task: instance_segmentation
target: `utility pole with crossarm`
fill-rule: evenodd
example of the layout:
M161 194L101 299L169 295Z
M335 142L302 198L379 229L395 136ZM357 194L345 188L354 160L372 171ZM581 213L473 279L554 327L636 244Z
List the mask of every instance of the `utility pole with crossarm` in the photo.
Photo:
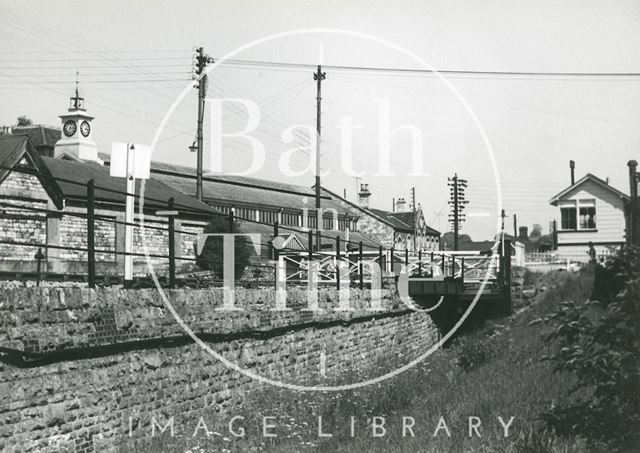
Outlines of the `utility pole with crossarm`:
M194 80L197 80L198 96L198 107L197 128L196 145L189 148L197 152L196 198L201 201L203 193L202 183L203 185L203 130L204 110L208 79L205 69L207 65L214 62L214 59L205 53L203 47L200 47L195 50L193 63L192 76Z
M465 217L463 210L468 202L465 198L465 192L467 185L467 181L458 177L456 172L453 177L448 178L448 185L450 189L450 199L448 203L451 207L452 211L449 216L449 221L451 222L454 235L454 250L458 250L459 246L459 232L461 228L461 223L465 221Z

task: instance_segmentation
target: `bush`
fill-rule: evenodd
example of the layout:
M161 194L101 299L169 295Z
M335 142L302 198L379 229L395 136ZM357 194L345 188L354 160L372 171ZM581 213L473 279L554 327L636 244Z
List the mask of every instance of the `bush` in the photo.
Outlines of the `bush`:
M475 336L472 336L463 340L459 346L457 361L458 366L464 371L467 372L484 364L495 356L495 349L490 339L479 338Z
M223 251L223 237L208 237L203 248L202 252L197 258L196 264L202 269L211 270L215 277L219 278L223 277L224 262ZM249 262L252 251L251 245L247 237L239 236L235 238L235 251L234 249L235 260L234 267L236 280L240 279ZM229 222L228 218L221 216L215 216L210 220L205 229L204 233L229 233ZM238 226L235 222L233 226L233 231L238 231Z
M629 248L624 255L608 261L605 268L598 271L608 282L607 287L615 294L602 294L602 283L596 282L594 293L599 295L600 301L563 302L556 313L550 317L555 328L548 339L557 343L557 352L550 358L555 364L554 371L572 373L578 382L572 390L573 398L544 413L542 419L547 427L564 436L581 436L593 444L606 444L611 450L626 451L632 445L640 445L640 352L640 249Z

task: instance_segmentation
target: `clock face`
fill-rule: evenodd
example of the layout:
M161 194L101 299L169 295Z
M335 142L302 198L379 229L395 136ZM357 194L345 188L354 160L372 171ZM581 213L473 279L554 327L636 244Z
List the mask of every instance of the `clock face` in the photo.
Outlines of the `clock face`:
M63 130L64 134L68 137L70 137L74 135L76 131L76 127L77 127L75 122L71 120L69 120L64 123Z
M86 121L82 121L81 125L80 126L80 130L83 136L87 138L90 133L90 124Z

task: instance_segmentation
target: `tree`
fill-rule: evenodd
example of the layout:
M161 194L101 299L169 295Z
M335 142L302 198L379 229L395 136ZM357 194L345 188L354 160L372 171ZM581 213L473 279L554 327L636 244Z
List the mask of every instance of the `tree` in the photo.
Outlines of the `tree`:
M196 264L202 269L211 270L216 278L222 278L224 269L223 248L223 237L208 237L203 248L202 252L197 258ZM238 235L235 239L235 248L234 252L235 262L234 267L236 280L239 280L248 264L252 253L252 248L249 239ZM208 223L204 231L206 233L229 233L229 221L228 217L220 215L212 218ZM234 221L233 226L233 232L238 232L238 224Z
M17 117L17 126L30 126L34 123L33 122L31 119L24 115Z
M441 241L445 250L453 249L454 240L454 236L453 232L447 232L442 235ZM467 244L473 242L470 236L466 234L460 234L458 240L460 245Z
M542 234L542 226L538 224L534 224L532 228L532 230L530 234L530 238L533 239L539 238Z

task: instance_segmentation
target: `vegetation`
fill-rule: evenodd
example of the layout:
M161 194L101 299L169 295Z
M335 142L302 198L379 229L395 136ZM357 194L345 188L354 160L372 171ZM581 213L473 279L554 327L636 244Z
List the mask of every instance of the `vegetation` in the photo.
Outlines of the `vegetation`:
M17 123L16 125L20 127L21 126L31 126L33 123L33 121L29 118L28 117L23 115L24 116L19 116L17 119Z
M227 261L229 257L223 257L223 239L221 235L220 237L208 237L203 248L202 252L197 258L197 264L200 268L212 271L216 278L222 278L223 274L225 258ZM236 280L240 279L245 269L249 264L252 253L252 248L248 239L241 236L236 236L234 253L235 257L234 266ZM207 233L230 233L229 220L223 216L214 216L209 222L204 232ZM238 231L238 224L234 222L233 227L233 231Z
M540 416L575 396L569 393L580 380L569 371L555 370L553 362L541 358L555 354L555 344L546 340L554 327L542 321L565 299L580 301L590 298L595 276L592 267L578 273L553 272L537 278L539 286L548 288L539 292L534 301L517 315L500 323L490 323L444 350L438 351L423 363L389 380L360 389L335 393L303 393L270 387L246 396L244 406L233 413L245 417L246 438L238 440L226 432L227 419L212 414L206 423L217 427L211 436L192 437L193 428L181 437L152 439L147 451L183 452L254 451L283 452L315 451L320 452L419 452L579 453L597 450L580 435L566 436L549 427ZM355 365L342 377L346 382L374 375L407 361L399 358L366 368ZM278 438L263 438L260 432L263 416L275 416ZM388 431L384 437L372 438L371 423L374 416L386 417ZM481 437L468 437L468 417L474 415L482 420ZM415 437L402 437L402 416L415 418ZM506 439L497 420L497 416L516 418ZM440 416L444 418L451 432L451 438L443 434L432 437ZM318 416L322 417L323 431L332 433L334 437L318 438ZM349 426L351 415L358 421L355 436L350 437Z
M603 445L609 451L631 451L635 447L640 447L640 335L640 249L629 248L623 256L612 259L598 273L597 290L598 300L586 301L580 299L564 302L550 318L555 328L549 338L558 343L558 350L550 358L555 365L554 371L575 375L575 383L570 392L580 397L563 401L543 415L545 425L561 436L580 436L588 440L591 446Z

